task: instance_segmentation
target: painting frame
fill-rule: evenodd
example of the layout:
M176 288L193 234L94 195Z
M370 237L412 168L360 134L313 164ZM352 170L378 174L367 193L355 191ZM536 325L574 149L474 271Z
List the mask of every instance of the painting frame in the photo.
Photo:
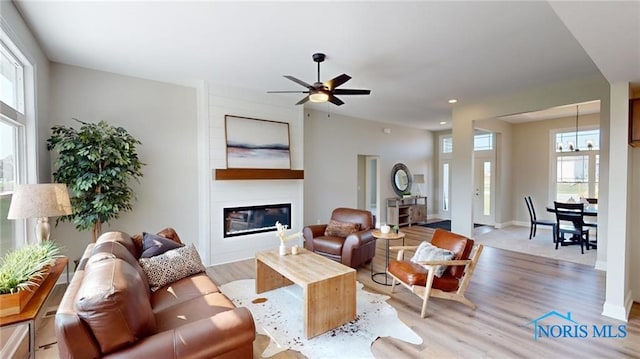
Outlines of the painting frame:
M234 115L225 115L226 164L228 168L243 169L247 168L262 169L291 169L289 123Z

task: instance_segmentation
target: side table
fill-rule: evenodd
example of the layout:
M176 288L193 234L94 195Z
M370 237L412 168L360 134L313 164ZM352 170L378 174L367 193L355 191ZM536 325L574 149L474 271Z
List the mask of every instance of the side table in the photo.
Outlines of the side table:
M24 308L21 313L0 318L0 327L6 327L16 325L24 324L28 325L29 339L29 358L35 358L35 320L52 291L59 277L62 273L68 262L66 257L56 259L56 264L51 267L51 270L45 279L36 290L36 292Z
M401 232L395 233L391 232L387 233L383 233L379 230L375 230L372 232L372 236L377 239L382 239L386 240L385 265L384 272L378 272L374 273L373 268L373 260L371 266L371 277L374 282L383 285L390 286L389 277L386 272L388 266L389 258L389 242L392 240L398 240L402 239L402 244L404 245L405 234ZM376 276L384 276L384 282L376 280Z

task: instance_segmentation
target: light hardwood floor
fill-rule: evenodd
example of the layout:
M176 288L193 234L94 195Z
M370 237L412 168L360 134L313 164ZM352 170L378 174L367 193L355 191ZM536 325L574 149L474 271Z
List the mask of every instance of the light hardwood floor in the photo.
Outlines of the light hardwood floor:
M427 319L419 316L421 300L403 288L398 288L388 301L398 312L400 318L425 340L421 345L408 344L392 338L378 338L371 347L376 358L540 358L636 358L640 357L640 304L634 304L629 323L623 323L600 315L604 298L604 272L597 271L588 266L493 248L485 247L467 292L467 297L479 306L475 311L458 303L436 299L430 300ZM618 325L626 324L626 338L541 338L534 342L532 325L527 323L553 310L563 314L571 311L572 319L582 325L588 325L589 335L593 326L613 325L615 335ZM210 267L207 272L220 284L239 279L254 278L254 260L246 260L238 262ZM369 266L358 268L357 278L369 291L388 294L391 288L371 282ZM412 245L430 237L433 230L418 226L401 228L406 234L406 245ZM384 268L385 241L379 241L374 264L376 272ZM268 338L260 335L254 344L256 359L268 343ZM275 358L305 358L300 353L289 351L278 354ZM565 324L552 322L548 324Z
M629 322L625 323L601 316L605 282L604 273L584 265L493 248L485 247L466 295L479 307L474 311L456 302L433 299L429 303L427 319L420 319L420 299L400 286L388 301L398 312L399 317L425 340L421 345L408 344L392 338L378 338L371 347L376 358L567 358L640 358L640 304L634 304ZM527 323L553 310L563 314L571 312L573 320L582 325L595 326L612 325L615 333L618 325L626 324L626 338L541 338L534 342L532 325ZM254 259L210 267L207 271L219 285L238 279L256 278ZM416 244L430 237L434 230L419 226L401 228L406 234L406 245ZM371 282L369 265L358 269L357 280L364 284L366 290L387 294L391 288ZM39 324L37 346L50 343L56 338L52 336L52 317ZM384 270L385 241L379 241L373 264L376 271ZM268 343L268 337L259 336L254 343L254 358L258 358ZM55 344L39 350L37 358L55 358ZM286 351L272 358L305 358L301 354L293 351ZM61 297L60 293L47 305L51 306ZM347 352L343 358L350 358Z

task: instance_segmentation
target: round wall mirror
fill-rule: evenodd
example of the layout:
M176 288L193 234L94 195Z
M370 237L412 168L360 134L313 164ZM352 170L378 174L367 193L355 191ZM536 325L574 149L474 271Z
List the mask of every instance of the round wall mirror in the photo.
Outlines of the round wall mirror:
M399 196L402 196L406 191L410 191L412 183L412 177L409 170L405 164L398 163L393 166L391 173L391 181L394 192Z

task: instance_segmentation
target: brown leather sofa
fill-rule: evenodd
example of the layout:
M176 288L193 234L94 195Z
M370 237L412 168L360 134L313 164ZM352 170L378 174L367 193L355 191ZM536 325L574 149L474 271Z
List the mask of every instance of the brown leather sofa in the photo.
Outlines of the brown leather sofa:
M365 263L369 263L375 255L375 239L371 233L375 226L375 219L371 212L363 210L347 208L337 208L332 211L331 220L343 223L351 223L359 225L356 231L345 236L338 236L327 233L327 228L330 224L324 224L310 225L303 228L303 234L305 242L305 248L319 254L353 268L357 268Z
M164 286L153 292L149 289L149 282L138 262L140 250L126 233L110 232L102 235L95 244L88 245L61 302L55 318L55 327L60 358L151 358L155 359L194 358L252 358L255 335L255 325L251 314L247 308L235 306L218 288L205 272L194 274Z

